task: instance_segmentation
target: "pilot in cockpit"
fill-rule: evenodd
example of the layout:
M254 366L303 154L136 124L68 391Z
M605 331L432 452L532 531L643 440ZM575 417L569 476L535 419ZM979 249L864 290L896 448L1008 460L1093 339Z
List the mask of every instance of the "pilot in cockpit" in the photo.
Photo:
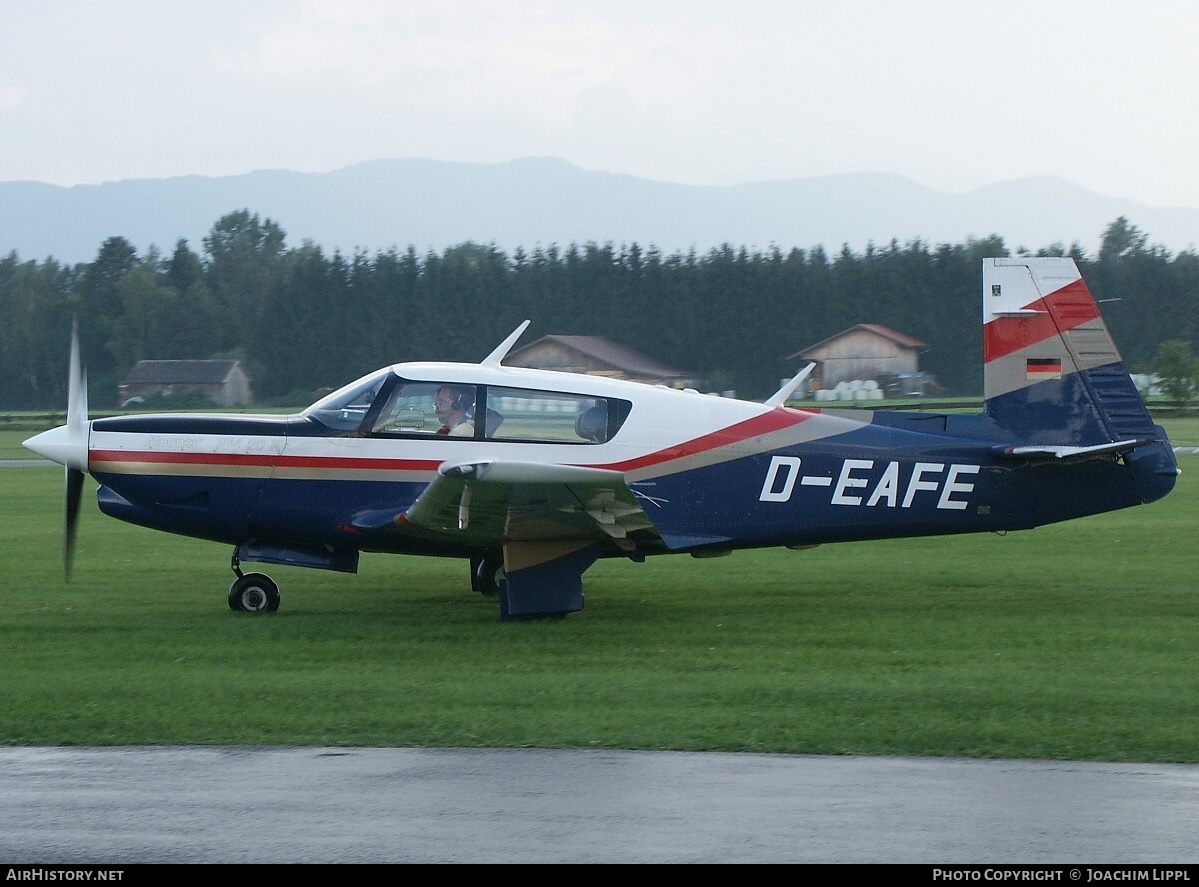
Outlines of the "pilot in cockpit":
M472 387L446 384L439 388L434 399L434 407L441 425L436 434L460 437L473 437L475 432L471 415L474 405Z

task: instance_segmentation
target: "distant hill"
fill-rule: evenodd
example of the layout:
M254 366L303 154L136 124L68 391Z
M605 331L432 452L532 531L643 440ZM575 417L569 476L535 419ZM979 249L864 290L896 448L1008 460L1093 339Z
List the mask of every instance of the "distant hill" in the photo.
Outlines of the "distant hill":
M754 250L822 247L833 255L845 245L860 254L870 242L883 247L892 242L958 243L998 234L1011 250L1078 243L1093 256L1104 228L1121 215L1171 253L1194 248L1199 240L1199 209L1150 207L1089 192L1059 178L1030 178L998 183L962 195L934 191L896 174L854 174L753 183L726 187L681 185L583 169L553 158L527 158L494 165L415 160L373 160L324 174L261 170L238 176L140 179L67 187L24 181L0 182L0 257L15 250L22 259L54 258L69 263L92 261L105 238L123 235L141 252L153 245L168 254L182 237L198 252L216 220L244 208L280 224L292 248L310 240L329 253L414 248L420 253L471 241L513 249L587 242L656 246L662 253L705 251L725 243Z

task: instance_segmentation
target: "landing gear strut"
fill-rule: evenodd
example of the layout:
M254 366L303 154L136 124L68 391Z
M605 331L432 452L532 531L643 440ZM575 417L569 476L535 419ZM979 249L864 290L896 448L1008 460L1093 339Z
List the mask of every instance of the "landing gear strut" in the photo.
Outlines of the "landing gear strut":
M230 587L228 599L230 609L239 612L255 613L274 612L278 610L280 603L280 593L277 584L268 576L262 573L242 574L236 552L232 560L232 568L237 577Z

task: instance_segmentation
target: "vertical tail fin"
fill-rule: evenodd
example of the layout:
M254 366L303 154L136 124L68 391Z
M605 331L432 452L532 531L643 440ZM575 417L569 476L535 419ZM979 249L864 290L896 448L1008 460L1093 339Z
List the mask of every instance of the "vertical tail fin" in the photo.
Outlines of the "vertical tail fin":
M985 412L992 421L1030 442L1049 445L1090 446L1129 439L1157 439L1159 435L1074 260L1066 257L985 258L983 268L984 369Z

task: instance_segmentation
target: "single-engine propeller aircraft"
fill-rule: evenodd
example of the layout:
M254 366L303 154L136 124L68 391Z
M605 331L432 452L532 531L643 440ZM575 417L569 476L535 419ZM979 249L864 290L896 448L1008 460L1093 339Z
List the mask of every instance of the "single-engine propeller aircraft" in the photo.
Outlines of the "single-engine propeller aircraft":
M242 560L355 572L362 551L468 558L473 590L498 595L502 620L563 615L584 608L583 574L598 558L687 553L699 558L772 545L799 549L830 542L1022 529L1155 501L1171 491L1179 469L1165 431L1152 422L1073 259L1020 257L984 259L982 301L986 400L981 414L788 408L785 403L813 367L808 366L762 404L601 377L505 366L502 361L530 322L523 323L480 363L399 363L354 381L292 417L168 413L87 419L85 379L73 341L67 424L26 440L26 447L67 467L65 564L69 579L84 472L96 478L101 512L146 527L233 545L230 608L250 612L275 611L280 600L277 584L262 573L242 573Z

